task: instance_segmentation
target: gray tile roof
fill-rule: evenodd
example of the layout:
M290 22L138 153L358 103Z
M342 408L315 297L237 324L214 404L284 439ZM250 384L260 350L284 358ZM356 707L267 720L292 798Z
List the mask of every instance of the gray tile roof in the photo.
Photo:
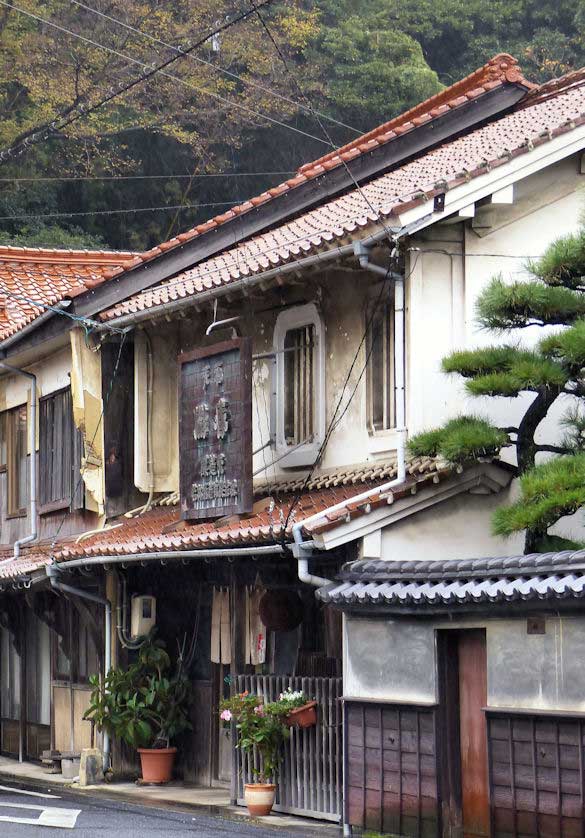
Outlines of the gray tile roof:
M376 606L408 609L457 606L467 604L506 603L524 600L556 600L585 597L585 551L563 551L555 553L534 554L502 558L410 562L400 561L357 561L344 566L338 580L318 590L317 596L323 603L350 606Z

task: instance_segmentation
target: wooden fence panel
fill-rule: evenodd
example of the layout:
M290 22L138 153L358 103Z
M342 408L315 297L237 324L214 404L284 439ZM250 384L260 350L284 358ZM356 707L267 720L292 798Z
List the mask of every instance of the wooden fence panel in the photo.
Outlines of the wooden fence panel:
M342 692L342 678L241 675L234 678L235 692L247 691L264 697L265 702L275 701L285 689L301 690L310 698L314 698L318 703L317 726L305 729L292 728L290 738L285 746L279 774L275 807L277 811L335 821L341 820L342 806L342 764L343 752L341 696ZM235 780L237 802L243 804L243 783L254 782L253 768L259 765L257 754L242 754L238 749L236 753L237 773Z

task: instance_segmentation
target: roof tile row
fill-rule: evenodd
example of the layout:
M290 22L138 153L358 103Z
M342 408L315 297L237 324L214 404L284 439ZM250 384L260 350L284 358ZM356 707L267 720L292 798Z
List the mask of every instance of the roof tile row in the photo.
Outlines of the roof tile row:
M480 176L518 156L528 153L538 146L585 123L585 87L574 83L570 76L564 82L558 80L552 97L536 98L533 103L438 147L407 164L302 215L219 254L171 279L116 305L100 315L107 321L131 313L149 310L207 290L224 286L296 260L305 255L323 252L346 237L354 237L357 231L381 225L385 219L395 217L443 192Z

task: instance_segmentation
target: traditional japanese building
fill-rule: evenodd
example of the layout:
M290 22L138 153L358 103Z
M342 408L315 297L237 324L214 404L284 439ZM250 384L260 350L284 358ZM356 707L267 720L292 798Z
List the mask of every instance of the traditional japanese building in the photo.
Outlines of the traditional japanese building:
M87 675L133 658L135 642L130 613L132 601L148 596L157 633L185 663L194 691L193 730L180 741L179 775L200 784L229 783L235 800L249 771L218 721L217 704L235 685L272 697L291 684L319 701L318 727L294 734L280 774L278 809L394 834L570 834L583 826L580 667L579 556L520 557L520 540L505 541L491 534L491 511L515 492L515 462L483 462L457 468L435 458L409 458L407 437L462 412L466 394L439 370L443 354L477 342L473 303L493 273L518 271L559 235L578 227L585 142L585 95L580 72L538 88L523 78L514 59L500 54L470 76L342 149L300 168L295 178L143 254L0 253L0 263L36 279L25 288L6 278L5 329L0 335L0 447L7 467L0 477L3 557L0 573L1 750L36 758L46 749L76 753L90 741ZM117 774L135 771L135 756L113 743L111 758ZM479 788L478 821L469 819L468 778ZM56 262L54 287L45 291L45 260ZM35 301L23 315L18 296Z

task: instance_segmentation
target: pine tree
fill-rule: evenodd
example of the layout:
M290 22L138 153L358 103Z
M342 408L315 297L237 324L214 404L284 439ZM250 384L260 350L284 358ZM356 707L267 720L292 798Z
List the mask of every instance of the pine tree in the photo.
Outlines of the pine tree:
M476 309L477 321L495 334L509 334L511 339L507 344L454 352L442 361L443 372L463 376L467 393L477 397L516 398L525 393L533 395L517 427L502 427L480 416L461 416L436 429L416 435L410 442L411 453L439 456L454 464L496 458L504 447L515 447L521 495L517 502L499 507L492 520L493 533L505 536L526 530L525 552L539 551L562 542L547 532L562 517L573 514L585 505L585 271L585 227L580 232L560 238L551 244L540 259L527 265L531 278L525 281L505 282L501 275L494 277L478 299ZM561 442L541 443L536 441L537 431L554 403L563 396L571 405L562 418L564 429ZM517 340L518 331L534 325L563 327L542 338L534 348L523 347Z

